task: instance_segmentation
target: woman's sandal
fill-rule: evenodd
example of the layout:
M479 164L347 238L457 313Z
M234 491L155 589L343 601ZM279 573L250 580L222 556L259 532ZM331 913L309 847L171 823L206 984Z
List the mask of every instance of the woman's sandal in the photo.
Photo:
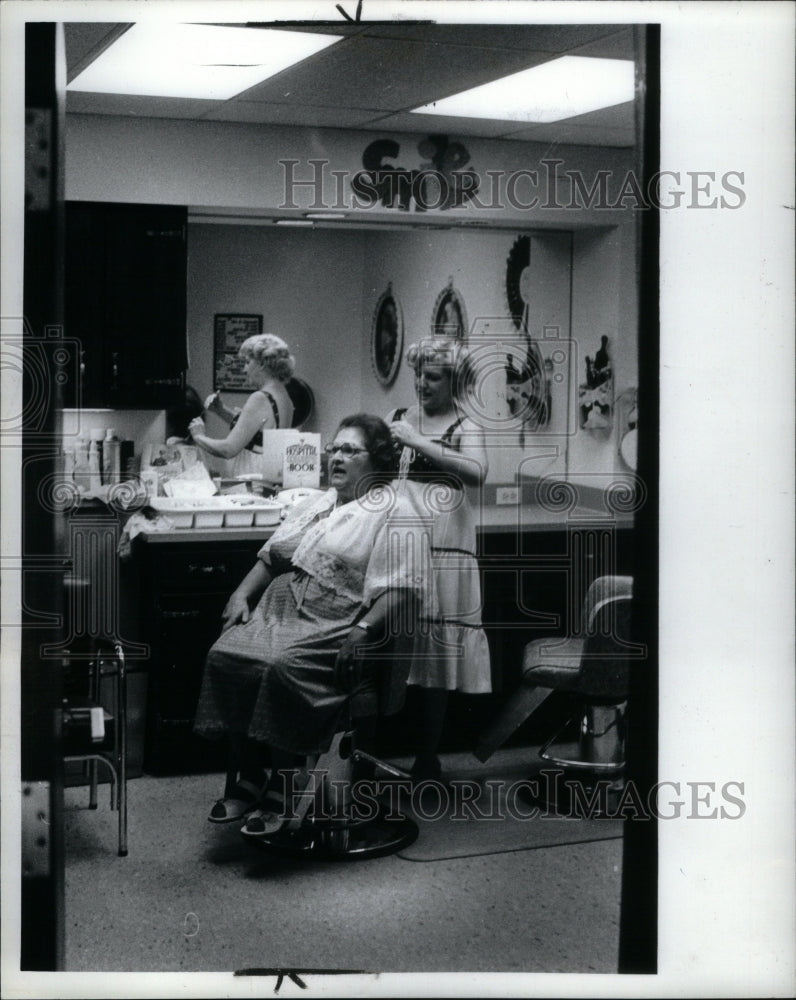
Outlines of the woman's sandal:
M213 806L208 817L209 822L220 824L233 822L242 819L253 811L258 806L263 789L244 779L238 781L234 787L230 796L219 799Z
M290 817L285 816L285 803L282 793L272 789L267 792L259 807L250 812L240 833L248 837L263 838L271 836L277 833L286 825Z

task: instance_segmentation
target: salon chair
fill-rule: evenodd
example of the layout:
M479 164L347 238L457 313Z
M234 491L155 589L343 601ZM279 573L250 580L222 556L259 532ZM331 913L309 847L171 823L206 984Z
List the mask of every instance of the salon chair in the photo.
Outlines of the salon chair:
M560 768L564 773L583 778L587 785L602 777L620 778L624 768L625 712L629 689L631 663L644 657L644 647L630 642L633 581L631 576L604 576L595 580L588 589L582 611L582 633L562 638L535 639L524 648L522 684L483 735L474 753L483 763L555 692L568 695L566 720L538 751L541 759ZM564 750L559 740L576 719L579 731L576 748Z
M66 674L62 718L63 761L82 761L88 766L89 809L98 808L98 763L108 768L110 779L110 808L118 812L118 856L127 856L127 772L126 768L127 742L127 699L125 654L119 641L98 641L88 650L65 651L63 662ZM103 705L103 682L111 681L113 711L109 712Z
M395 714L403 707L411 662L407 648L400 639L391 641L390 649L370 660L363 669L371 681L351 696L330 747L308 768L310 783L304 791L296 794L292 811L295 815L277 834L252 841L259 847L270 852L335 860L360 860L394 853L414 842L418 835L417 823L397 810L395 800L369 795L365 810L355 797L355 783L367 781L369 791L377 791L376 776L380 769L393 779L411 780L408 773L374 756L363 745L378 718Z

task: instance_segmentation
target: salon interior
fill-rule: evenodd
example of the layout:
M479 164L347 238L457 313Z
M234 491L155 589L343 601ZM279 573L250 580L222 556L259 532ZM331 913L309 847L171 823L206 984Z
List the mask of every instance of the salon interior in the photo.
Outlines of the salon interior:
M22 944L23 967L112 973L265 971L606 973L654 971L655 823L630 823L620 808L628 782L654 774L654 458L656 322L655 250L632 183L655 169L655 29L631 24L434 24L343 19L307 24L64 23L28 26L27 151L25 357L41 357L46 399L25 427L31 452L22 486L33 556L48 572L32 573L27 607L58 611L24 654L21 748L25 795L39 804L23 819ZM204 739L193 729L206 655L221 631L224 606L265 545L297 507L333 486L342 418L419 407L411 348L453 339L471 360L478 377L455 402L484 447L489 469L457 497L470 506L489 672L480 691L450 690L435 752L442 770L421 795L411 770L422 720L422 690L399 679L397 697L374 720L371 765L393 813L325 824L319 798L281 841L241 837L241 823L208 823L210 805L229 789L227 744ZM244 473L233 458L196 446L184 415L190 386L208 439L233 433L220 412L244 409L254 391L239 345L260 333L282 338L295 364L280 388L290 398ZM343 783L360 761L356 733L344 732L330 752Z

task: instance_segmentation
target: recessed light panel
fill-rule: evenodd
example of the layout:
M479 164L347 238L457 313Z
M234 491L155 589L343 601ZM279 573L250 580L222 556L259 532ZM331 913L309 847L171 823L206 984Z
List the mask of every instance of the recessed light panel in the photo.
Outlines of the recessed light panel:
M67 86L68 91L227 100L341 39L337 36L272 29L244 28L180 23L168 24L158 23L135 23Z
M635 95L634 61L572 56L565 56L415 109L413 113L434 115L516 121L527 123L552 123L633 100Z

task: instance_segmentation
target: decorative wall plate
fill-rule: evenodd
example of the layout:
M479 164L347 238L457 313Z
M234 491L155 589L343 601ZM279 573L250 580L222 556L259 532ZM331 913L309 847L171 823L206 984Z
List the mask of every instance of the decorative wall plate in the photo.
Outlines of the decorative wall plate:
M377 380L385 387L390 386L396 377L403 353L403 319L400 305L392 290L391 282L380 297L374 311L371 340L371 361Z
M447 285L437 297L432 314L431 331L432 336L442 336L465 340L468 333L467 318L463 299L454 287L452 276Z

